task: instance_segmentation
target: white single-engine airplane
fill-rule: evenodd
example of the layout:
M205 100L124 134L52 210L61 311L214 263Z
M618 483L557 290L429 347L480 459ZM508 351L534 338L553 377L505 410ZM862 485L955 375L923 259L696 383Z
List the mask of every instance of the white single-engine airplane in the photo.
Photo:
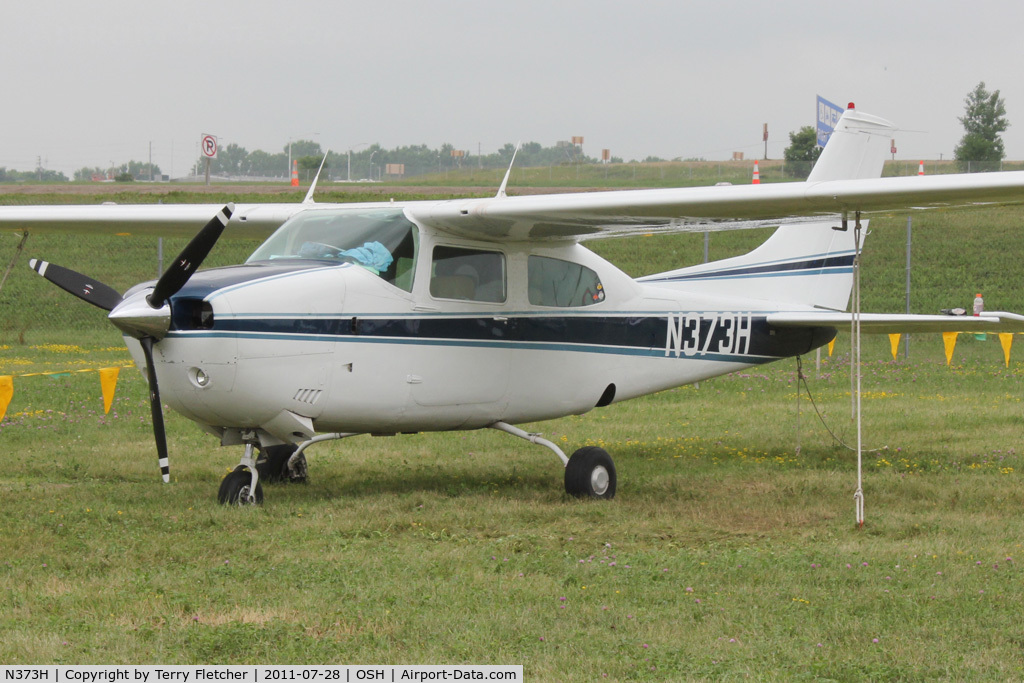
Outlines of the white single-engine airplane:
M495 428L544 446L562 458L566 491L573 496L612 498L616 490L616 467L604 449L585 446L568 457L554 444L512 425L561 417L807 352L828 343L852 318L847 309L864 213L897 209L1024 201L1024 172L879 178L894 126L849 106L805 183L507 197L505 180L495 198L363 204L313 204L311 190L302 204L9 207L0 208L0 226L22 230L144 231L171 236L209 221L158 281L137 285L123 295L91 278L37 259L30 264L40 275L105 311L124 335L131 353L148 378L160 469L168 482L168 461L161 400L228 445L244 445L242 461L220 486L220 502L238 504L262 502L261 478L305 478L305 449L313 443L356 435ZM744 256L634 279L579 244L585 238L657 231L715 230L781 225L764 244ZM987 312L981 317L860 315L863 331L1022 331L1024 316ZM196 271L224 229L243 235L274 233L242 265Z

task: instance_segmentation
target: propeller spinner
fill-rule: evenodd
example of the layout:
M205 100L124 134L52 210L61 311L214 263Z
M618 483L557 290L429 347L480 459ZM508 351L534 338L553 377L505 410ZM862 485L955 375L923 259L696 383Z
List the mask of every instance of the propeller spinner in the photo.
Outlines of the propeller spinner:
M72 294L91 304L109 312L108 319L126 334L139 340L144 354L150 394L150 404L159 465L164 483L169 483L169 469L166 436L153 355L153 345L165 336L170 324L170 310L169 301L189 280L216 244L234 210L234 204L228 204L190 241L168 269L161 276L151 291L140 293L126 299L114 289L98 281L69 269L36 259L30 259L29 266L46 279Z

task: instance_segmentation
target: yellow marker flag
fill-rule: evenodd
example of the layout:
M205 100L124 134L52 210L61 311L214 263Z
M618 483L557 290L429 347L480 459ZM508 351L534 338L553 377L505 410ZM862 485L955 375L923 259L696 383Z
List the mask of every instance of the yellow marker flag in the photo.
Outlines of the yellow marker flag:
M111 367L109 368L101 368L99 372L104 405L104 413L108 414L112 404L120 367Z
M1013 333L999 333L999 339L1003 349L1006 367L1009 367L1010 357L1010 353L1014 336Z
M834 338L829 342L828 347L828 354L830 358L833 354L833 352L835 344L835 338Z
M0 376L0 421L4 418L8 407L13 396L13 376Z
M897 358L901 334L888 334L889 338L891 347L891 352L894 360L898 359Z
M944 332L942 333L945 349L945 353L947 361L947 365L950 365L959 332Z

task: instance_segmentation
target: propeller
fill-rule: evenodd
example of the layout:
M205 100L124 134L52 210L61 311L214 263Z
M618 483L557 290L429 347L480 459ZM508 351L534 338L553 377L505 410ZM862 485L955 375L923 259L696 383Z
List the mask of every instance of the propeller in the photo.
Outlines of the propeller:
M91 304L109 312L123 301L123 296L115 290L105 284L69 269L48 262L30 258L29 264L31 268L46 279L68 292Z
M161 308L167 300L181 289L210 252L222 233L234 210L234 203L229 203L212 219L202 229L186 246L169 268L164 272L157 282L152 292L147 299L151 306L156 309Z
M139 340L146 360L152 422L157 451L158 463L164 483L169 483L169 463L164 422L153 355L154 338L147 336Z
M169 483L169 464L165 428L153 353L154 344L166 335L170 322L170 311L166 304L188 281L214 247L234 211L234 204L228 204L215 215L186 246L171 265L161 276L148 294L140 293L126 299L114 289L94 279L64 267L32 258L28 264L36 272L59 287L91 304L109 312L108 318L125 333L138 339L145 357L153 428L159 466L164 483Z

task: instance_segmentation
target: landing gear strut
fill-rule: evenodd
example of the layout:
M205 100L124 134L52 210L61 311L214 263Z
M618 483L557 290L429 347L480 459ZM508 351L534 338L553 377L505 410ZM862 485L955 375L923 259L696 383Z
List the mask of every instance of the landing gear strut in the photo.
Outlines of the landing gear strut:
M240 464L223 479L218 494L218 500L221 504L242 506L251 505L260 505L263 501L263 492L259 480L258 468L253 454L255 449L254 444L247 444Z
M357 435L353 433L333 433L318 435L297 445L259 446L255 433L246 433L245 438L250 440L246 443L244 453L238 466L223 479L218 494L218 500L221 504L234 505L260 505L263 501L263 493L260 481L275 482L307 482L308 472L304 451L310 445L324 441L335 440Z
M539 434L527 432L503 422L495 422L491 427L548 448L558 455L565 466L564 484L566 492L573 497L611 499L615 495L617 480L615 466L610 456L604 449L593 446L581 448L567 458L562 450L551 441L541 438Z
M305 457L302 453L297 453L299 447L287 444L283 445L260 448L260 454L257 458L256 465L260 479L269 483L284 482L305 483L308 476L308 469Z

